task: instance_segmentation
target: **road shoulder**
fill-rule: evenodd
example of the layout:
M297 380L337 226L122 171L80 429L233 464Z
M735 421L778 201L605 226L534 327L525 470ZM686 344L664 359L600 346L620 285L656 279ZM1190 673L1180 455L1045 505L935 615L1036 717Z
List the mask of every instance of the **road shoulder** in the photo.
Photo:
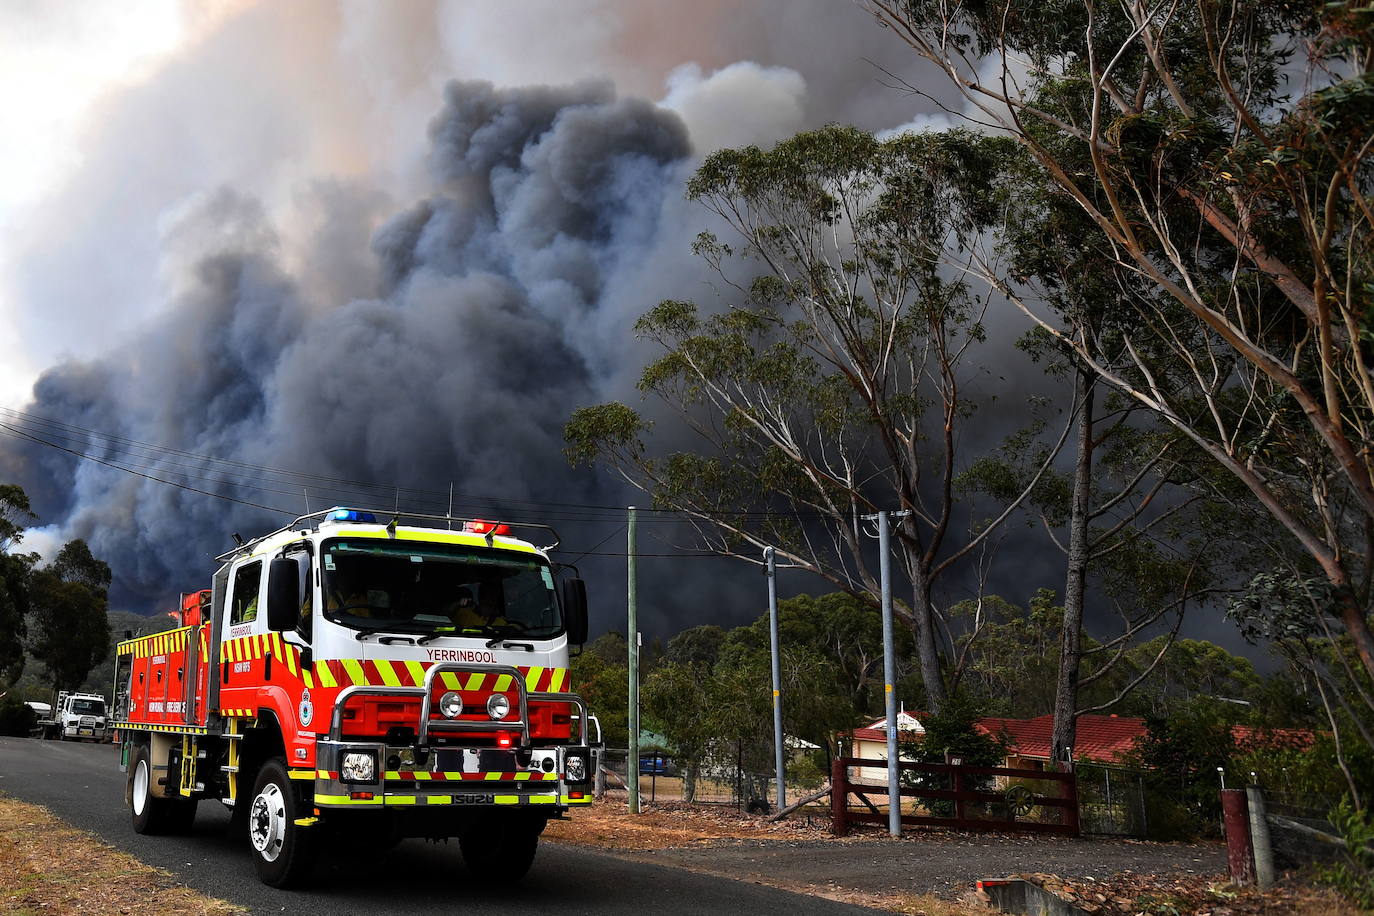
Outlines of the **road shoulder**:
M0 911L17 914L74 912L119 914L145 912L225 916L247 912L240 907L203 895L177 882L171 874L144 864L88 832L74 828L43 807L0 793Z

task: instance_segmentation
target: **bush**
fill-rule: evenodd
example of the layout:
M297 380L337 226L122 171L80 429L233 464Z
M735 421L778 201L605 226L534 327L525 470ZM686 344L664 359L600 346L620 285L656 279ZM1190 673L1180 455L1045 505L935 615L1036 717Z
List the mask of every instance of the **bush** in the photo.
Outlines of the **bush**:
M990 736L977 728L976 723L983 713L965 696L950 697L941 714L922 717L921 724L926 731L918 739L900 737L899 754L901 758L930 763L944 763L948 757L960 758L965 766L993 767L1002 765L1006 755L1006 743L1001 739ZM953 788L952 778L946 773L922 773L903 771L903 785L936 790L948 790ZM934 817L953 817L956 807L952 800L924 800L924 806ZM987 791L992 789L996 777L967 777L964 784L966 790ZM969 803L967 813L972 817L975 804Z
M1146 772L1153 810L1149 812L1152 836L1158 836L1157 827L1172 838L1183 839L1200 834L1218 835L1221 815L1218 768L1232 775L1231 785L1244 785L1243 777L1232 765L1235 748L1227 709L1216 703L1200 698L1177 708L1167 716L1153 716L1146 719L1147 734L1139 743L1139 764Z
M1347 896L1358 906L1366 910L1374 909L1374 827L1368 811L1360 811L1346 798L1341 801L1331 813L1330 819L1345 841L1347 861L1324 870L1321 875L1325 881Z
M0 699L0 735L16 737L27 737L39 718L34 710L15 695L8 695Z

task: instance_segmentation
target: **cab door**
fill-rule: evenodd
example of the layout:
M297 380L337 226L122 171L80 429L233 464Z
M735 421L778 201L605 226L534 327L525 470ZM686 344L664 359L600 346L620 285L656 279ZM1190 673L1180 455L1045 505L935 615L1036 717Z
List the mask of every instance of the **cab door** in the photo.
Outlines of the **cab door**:
M263 684L264 651L266 627L264 561L259 558L240 562L231 572L220 651L221 689L221 710L255 709L256 705L256 689Z

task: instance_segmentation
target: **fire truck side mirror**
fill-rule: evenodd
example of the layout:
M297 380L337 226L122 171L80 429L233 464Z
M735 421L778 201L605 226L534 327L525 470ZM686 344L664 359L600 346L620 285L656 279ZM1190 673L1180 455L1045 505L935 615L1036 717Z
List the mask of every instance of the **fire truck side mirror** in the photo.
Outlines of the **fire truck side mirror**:
M565 579L562 585L563 607L569 643L576 645L586 644L588 632L588 612L585 582L579 578Z
M267 621L269 629L275 631L289 631L296 627L300 613L301 599L299 592L299 568L297 562L290 558L277 558L270 563L267 596Z

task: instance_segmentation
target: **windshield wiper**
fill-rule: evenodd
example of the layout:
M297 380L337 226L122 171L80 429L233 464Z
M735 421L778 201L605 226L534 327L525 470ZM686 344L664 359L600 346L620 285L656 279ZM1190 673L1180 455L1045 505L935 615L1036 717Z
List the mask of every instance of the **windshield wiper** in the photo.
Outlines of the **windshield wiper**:
M509 641L507 635L497 635L488 641L485 645L488 649L494 648L499 644L502 649L522 648L528 651L533 652L535 648L533 644L529 643L514 641Z
M355 635L355 639L361 642L367 636L385 632L390 628L378 627L376 628L359 628ZM395 641L403 640L407 640L410 644L414 645L416 641L414 636L408 635L393 635L395 634L379 638L378 642L388 645Z

